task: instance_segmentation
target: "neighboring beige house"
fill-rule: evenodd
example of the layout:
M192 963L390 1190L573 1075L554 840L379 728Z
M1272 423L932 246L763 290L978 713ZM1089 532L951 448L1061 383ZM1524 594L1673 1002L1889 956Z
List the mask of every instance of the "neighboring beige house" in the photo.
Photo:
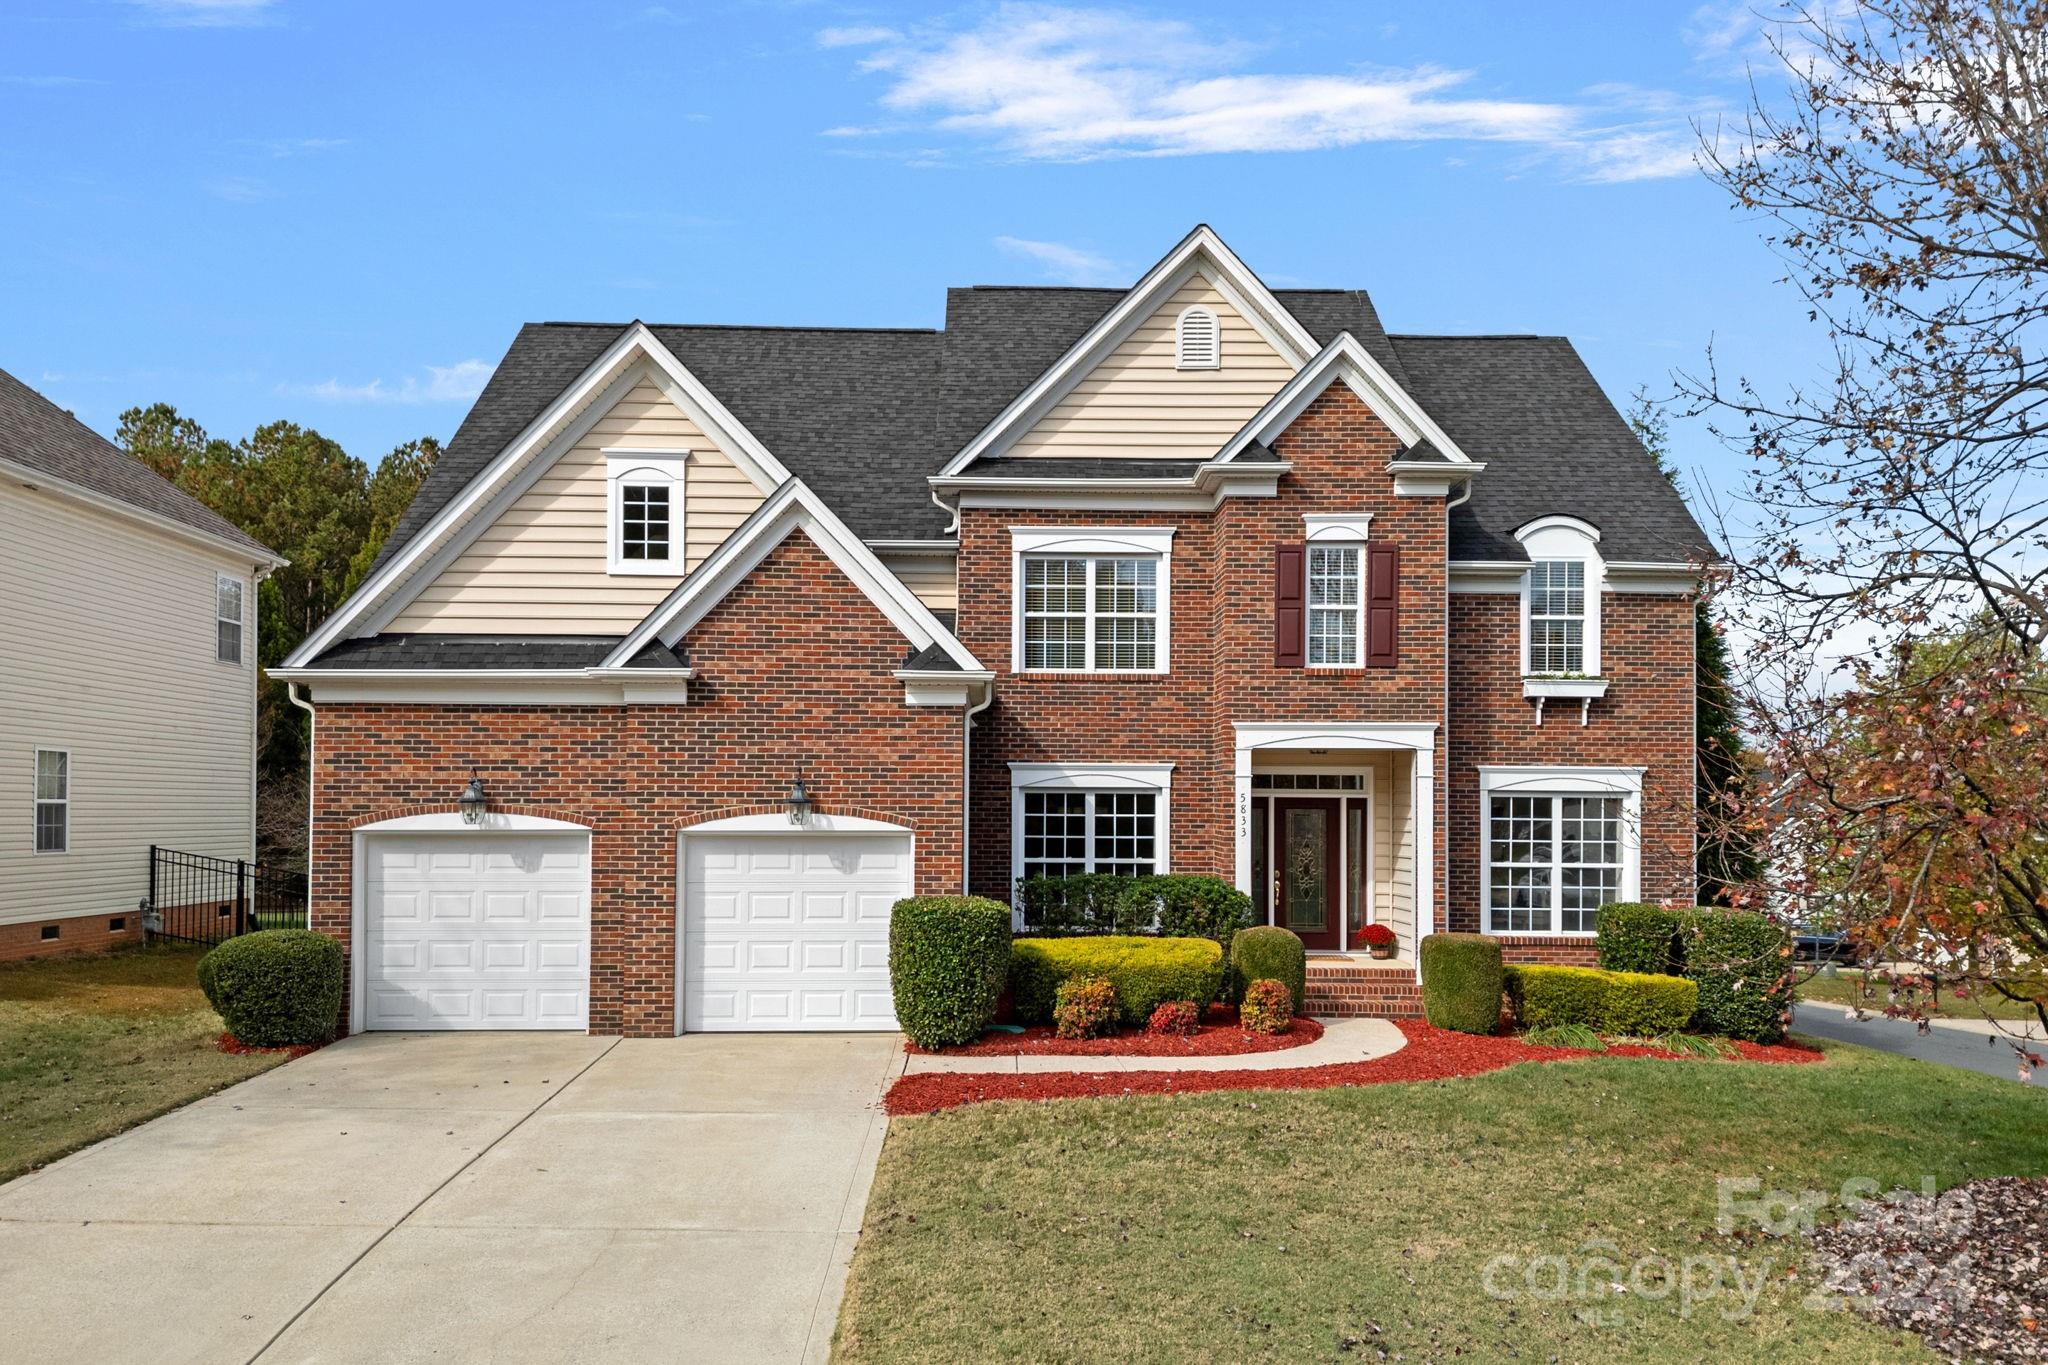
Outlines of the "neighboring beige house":
M225 859L253 859L257 648L256 583L285 561L10 375L0 370L0 959L108 947L140 936L152 844Z

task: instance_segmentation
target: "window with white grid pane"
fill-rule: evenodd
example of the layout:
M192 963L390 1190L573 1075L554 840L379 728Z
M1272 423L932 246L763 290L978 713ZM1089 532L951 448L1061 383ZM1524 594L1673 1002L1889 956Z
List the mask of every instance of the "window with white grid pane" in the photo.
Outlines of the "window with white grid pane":
M687 450L640 450L606 447L608 487L608 569L611 574L680 575L684 567L683 519Z
M1022 822L1020 874L1025 877L1056 877L1091 872L1130 876L1149 875L1157 869L1159 837L1159 792L1049 790L1019 792L1017 818Z
M1308 550L1307 584L1308 592L1307 662L1312 666L1343 666L1359 664L1363 591L1361 566L1362 551L1358 545L1310 546Z
M1528 627L1529 649L1528 672L1536 674L1585 672L1586 564L1578 560L1544 560L1531 565L1528 593Z
M1022 617L1023 667L1028 670L1065 671L1156 671L1159 667L1159 560L1149 557L1063 556L1028 555L1023 558Z
M1494 794L1487 799L1487 930L1494 933L1593 933L1600 906L1623 899L1628 854L1626 798L1619 795Z
M68 850L70 779L68 751L39 749L35 751L33 828L35 853L62 853Z

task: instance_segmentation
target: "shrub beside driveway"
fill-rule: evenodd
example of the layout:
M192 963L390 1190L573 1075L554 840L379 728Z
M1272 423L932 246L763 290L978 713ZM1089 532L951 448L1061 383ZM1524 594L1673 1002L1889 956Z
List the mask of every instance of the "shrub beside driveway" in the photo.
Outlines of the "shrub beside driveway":
M0 1182L281 1063L282 1053L228 1055L216 1046L223 1024L199 991L194 971L203 950L173 946L0 964Z

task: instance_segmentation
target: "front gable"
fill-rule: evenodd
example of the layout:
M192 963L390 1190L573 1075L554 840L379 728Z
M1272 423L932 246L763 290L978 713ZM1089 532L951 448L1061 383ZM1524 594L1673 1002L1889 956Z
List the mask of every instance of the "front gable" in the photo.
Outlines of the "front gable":
M1292 377L1296 368L1218 286L1211 268L1198 269L1149 313L1106 357L1079 377L1058 401L1006 449L1010 456L1207 459ZM1217 322L1219 346L1214 367L1181 368L1178 363L1177 324L1189 309L1206 310Z
M652 372L646 372L445 567L433 576L385 627L386 631L506 634L621 634L630 630L761 504L767 492L665 392ZM686 452L679 461L681 572L622 574L610 571L609 451Z

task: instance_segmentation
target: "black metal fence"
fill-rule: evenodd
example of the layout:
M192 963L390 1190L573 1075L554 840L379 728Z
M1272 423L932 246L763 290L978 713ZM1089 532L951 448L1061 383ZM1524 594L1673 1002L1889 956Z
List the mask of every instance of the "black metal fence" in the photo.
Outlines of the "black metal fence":
M261 929L308 928L308 881L305 873L277 872L243 860L224 859L150 846L149 902L145 917L151 936L212 945L235 936Z

